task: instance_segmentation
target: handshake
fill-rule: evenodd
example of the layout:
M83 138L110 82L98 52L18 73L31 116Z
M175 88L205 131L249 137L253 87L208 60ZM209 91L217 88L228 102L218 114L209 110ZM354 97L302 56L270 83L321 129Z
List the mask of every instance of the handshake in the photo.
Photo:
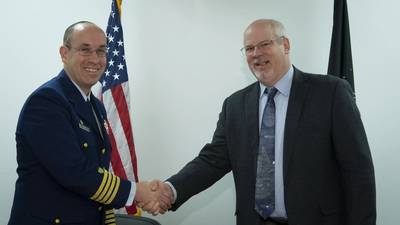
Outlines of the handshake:
M145 211L153 215L164 214L171 206L174 200L173 192L170 186L162 181L158 180L154 180L150 182L145 181L136 183L136 189L135 202L137 206L141 208Z

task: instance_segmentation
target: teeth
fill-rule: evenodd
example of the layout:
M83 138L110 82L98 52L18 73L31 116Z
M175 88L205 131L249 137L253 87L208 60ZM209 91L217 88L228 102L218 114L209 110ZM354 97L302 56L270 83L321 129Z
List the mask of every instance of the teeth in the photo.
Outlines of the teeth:
M268 61L263 61L265 62L259 62L253 64L256 66L264 65L268 64Z
M98 70L96 69L90 68L86 68L86 71L91 72L96 72Z

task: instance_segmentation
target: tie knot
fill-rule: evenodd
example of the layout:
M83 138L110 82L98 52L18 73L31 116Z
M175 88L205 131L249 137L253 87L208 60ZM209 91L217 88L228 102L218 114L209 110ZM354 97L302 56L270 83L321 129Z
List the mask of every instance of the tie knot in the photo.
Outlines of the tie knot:
M270 88L269 89L267 88L265 89L265 93L268 94L268 101L271 101L274 97L276 94L278 90L274 87Z
M88 98L85 102L87 106L88 107L93 108L93 107L91 102Z

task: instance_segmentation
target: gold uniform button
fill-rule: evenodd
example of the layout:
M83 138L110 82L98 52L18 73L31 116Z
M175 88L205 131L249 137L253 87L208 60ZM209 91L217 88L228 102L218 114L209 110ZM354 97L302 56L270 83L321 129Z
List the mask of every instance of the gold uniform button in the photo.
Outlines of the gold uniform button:
M103 155L104 153L105 155L106 150L104 147L101 151Z
M60 222L61 222L59 218L57 218L54 220L55 224L60 224Z
M84 148L88 148L88 143L85 142L83 145Z

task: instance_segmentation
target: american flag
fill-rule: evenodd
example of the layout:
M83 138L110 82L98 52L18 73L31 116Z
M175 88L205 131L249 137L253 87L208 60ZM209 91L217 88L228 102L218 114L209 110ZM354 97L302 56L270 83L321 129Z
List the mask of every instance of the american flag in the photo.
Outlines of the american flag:
M127 69L125 58L123 34L120 18L121 0L112 0L112 5L107 27L106 32L108 43L107 50L108 48L107 58L108 62L106 70L100 80L102 87L102 93L101 98L106 109L108 121L108 130L110 141L112 146L111 161L111 169L117 176L134 182L138 182L137 169L137 160L136 156L130 117L129 111L130 105L129 87ZM125 207L117 212L121 213L136 214L138 211L135 204L130 207Z

